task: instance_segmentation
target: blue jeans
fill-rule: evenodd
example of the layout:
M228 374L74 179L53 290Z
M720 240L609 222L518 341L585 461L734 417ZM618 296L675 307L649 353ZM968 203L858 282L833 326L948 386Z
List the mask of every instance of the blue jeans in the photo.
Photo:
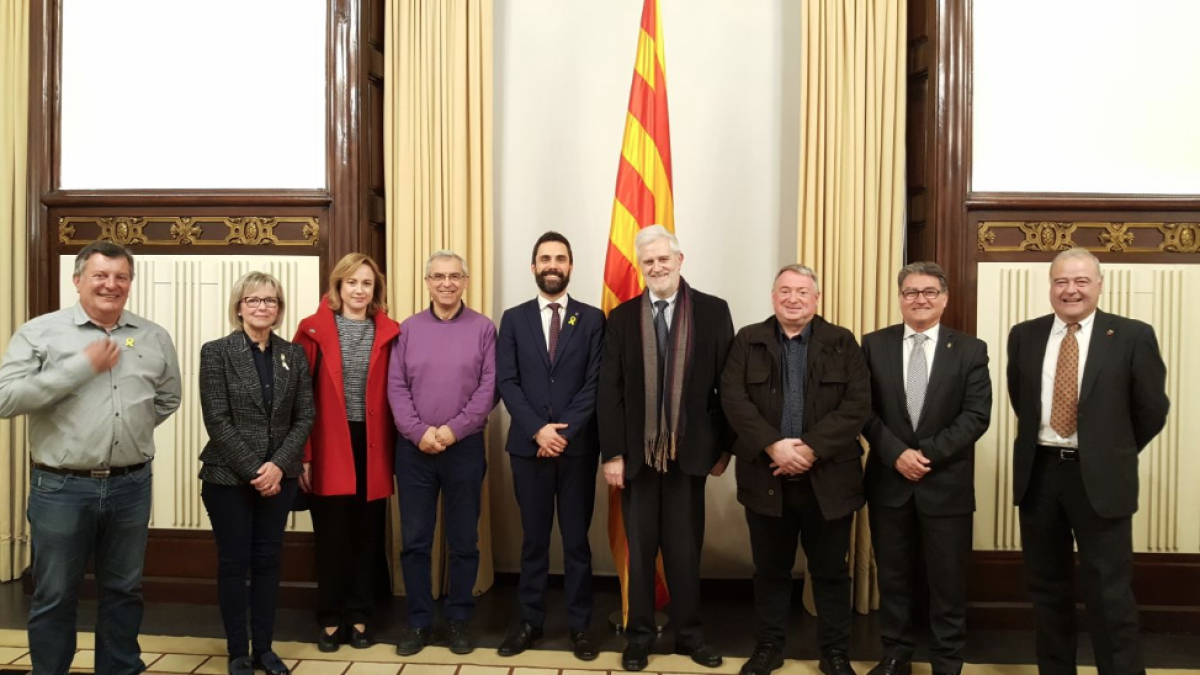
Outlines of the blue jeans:
M135 675L144 670L138 639L143 613L141 586L151 507L151 468L149 464L141 469L118 477L100 479L61 475L36 469L32 471L28 507L36 588L31 605L28 630L33 672L39 675L66 675L75 654L78 593L89 556L94 555L98 595L95 671L104 675Z
M281 483L281 493L270 497L262 497L255 488L247 484L231 486L202 482L202 499L209 515L217 547L218 564L217 583L219 603L227 640L227 652L231 659L250 655L250 636L253 636L253 655L257 657L272 651L273 632L279 587L284 532L297 488L297 479L285 478ZM250 603L247 602L246 581L248 575L250 579ZM246 622L248 610L250 617L250 633Z
M444 608L445 619L455 621L468 621L474 609L473 589L479 568L478 525L480 515L482 482L486 471L483 432L466 437L437 455L426 454L402 437L397 441L395 463L399 500L403 546L401 561L406 591L408 623L413 628L430 627L433 621L432 552L439 493L443 496L443 514L449 551L449 592Z

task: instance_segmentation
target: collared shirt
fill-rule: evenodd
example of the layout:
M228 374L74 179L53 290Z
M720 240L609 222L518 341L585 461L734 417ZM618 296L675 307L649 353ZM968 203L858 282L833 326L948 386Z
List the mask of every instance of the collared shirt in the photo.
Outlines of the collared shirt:
M1042 371L1040 427L1038 437L1039 444L1063 447L1078 448L1078 436L1077 432L1066 438L1061 437L1049 426L1053 403L1054 383L1061 344L1067 333L1067 324L1056 315L1047 345ZM1081 327L1075 334L1078 346L1077 393L1081 387L1095 316L1095 310L1091 315L1079 322Z
M94 469L135 465L151 460L155 454L153 431L180 406L181 380L177 354L169 334L160 326L127 310L123 312L116 326L110 330L93 323L79 304L35 318L21 327L13 336L0 367L0 418L28 414L32 460L37 463L59 468ZM84 350L99 339L111 339L120 346L120 357L113 369L97 374Z
M940 323L920 333L926 335L929 339L924 342L923 347L926 363L926 382L932 370L933 364L936 353L936 347L940 333ZM919 333L905 323L902 352L903 374L903 381L907 383L913 342L912 337Z
M796 336L789 338L780 327L778 334L783 364L783 410L780 432L787 438L800 438L803 430L805 383L807 372L807 355L812 333L812 325L810 321Z
M539 305L543 334L546 341L547 350L549 350L550 333L550 329L552 317L552 312L549 308L550 302L556 302L560 305L559 309L560 329L565 321L568 301L568 294L563 294L561 298L555 301L548 300L539 293L537 299Z
M247 348L250 350L257 374L262 392L264 407L267 411L271 411L273 404L274 365L272 357L273 351L268 337L266 349L260 349L258 344L247 334L243 332Z
M674 310L678 296L678 290L667 298L659 298L651 292L652 312L652 317L656 318L659 310L653 303L664 300L668 303L664 311L666 324L669 330L672 324Z

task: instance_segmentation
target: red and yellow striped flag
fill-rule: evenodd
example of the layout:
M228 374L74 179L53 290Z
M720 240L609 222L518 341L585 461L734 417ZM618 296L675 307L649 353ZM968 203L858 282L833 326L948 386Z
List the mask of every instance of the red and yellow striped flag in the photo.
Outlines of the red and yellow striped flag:
M602 307L606 314L621 303L639 295L644 285L637 263L634 247L635 236L641 228L658 223L674 233L671 157L663 36L658 0L644 0L632 85L617 177L608 249L605 262ZM609 541L622 589L622 624L628 623L628 549L621 511L620 491L614 488L609 492ZM656 586L656 604L660 609L669 598L662 577L660 557Z

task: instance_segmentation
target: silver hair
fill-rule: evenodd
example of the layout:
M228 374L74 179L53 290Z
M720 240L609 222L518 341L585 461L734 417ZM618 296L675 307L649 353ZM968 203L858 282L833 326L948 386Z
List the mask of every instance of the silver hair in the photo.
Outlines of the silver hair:
M643 249L652 243L661 239L667 239L672 253L678 255L682 253L677 237L663 226L655 224L641 229L636 235L634 244L637 257L640 260Z
M433 262L438 259L452 258L458 261L462 268L464 276L470 277L469 273L468 266L464 258L452 250L444 249L434 250L429 257L425 266L425 276L429 276L431 272L431 267Z
M87 260L94 255L98 254L111 259L125 258L129 265L131 281L134 276L134 257L131 251L124 246L108 241L96 241L87 245L77 254L74 265L73 277L77 278L82 276Z
M930 276L938 279L942 291L947 292L947 280L945 271L936 262L923 261L910 263L901 268L898 274L897 279L898 288L902 291L904 282L908 276L917 275Z
M803 276L809 277L812 281L817 294L821 292L819 278L813 269L807 266L798 263L786 265L779 270L775 277L775 282L786 272L793 272Z
M1099 259L1092 253L1086 249L1081 247L1074 247L1062 251L1056 255L1051 264L1051 278L1053 278L1052 273L1053 268L1061 261L1076 258L1088 259L1094 264L1100 278L1103 279L1103 273Z

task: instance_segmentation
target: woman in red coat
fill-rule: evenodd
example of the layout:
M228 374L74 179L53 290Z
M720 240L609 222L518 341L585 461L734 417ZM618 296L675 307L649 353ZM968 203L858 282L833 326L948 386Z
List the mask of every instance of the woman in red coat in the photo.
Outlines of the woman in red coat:
M386 519L387 498L393 493L393 452L395 430L386 393L389 356L400 326L387 315L385 278L376 262L364 254L351 253L341 259L330 274L329 289L315 313L301 322L294 341L305 349L311 371L316 418L305 452L301 489L309 492L316 547L318 592L319 650L335 652L344 640L357 649L369 647L368 622L377 592L372 582L377 579Z

